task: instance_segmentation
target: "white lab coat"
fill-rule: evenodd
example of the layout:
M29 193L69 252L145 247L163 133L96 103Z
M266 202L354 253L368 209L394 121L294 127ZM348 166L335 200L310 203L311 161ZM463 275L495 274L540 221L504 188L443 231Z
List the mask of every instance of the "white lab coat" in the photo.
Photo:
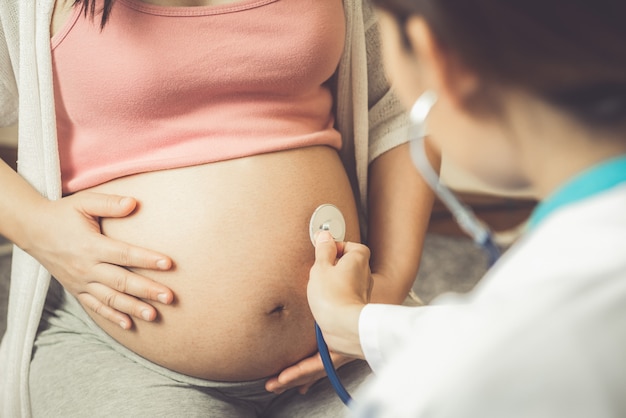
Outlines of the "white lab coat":
M626 183L612 189L556 210L507 252L471 293L465 296L442 296L431 306L412 308L383 305L368 305L362 313L359 324L362 348L377 376L355 395L356 416L363 417L594 417L626 417Z

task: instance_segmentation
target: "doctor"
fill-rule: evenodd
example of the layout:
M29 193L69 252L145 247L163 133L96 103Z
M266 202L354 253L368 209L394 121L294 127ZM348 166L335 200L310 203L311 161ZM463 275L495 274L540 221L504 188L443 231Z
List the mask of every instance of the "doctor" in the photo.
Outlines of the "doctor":
M408 109L424 91L433 99L424 115L430 142L445 157L495 186L511 188L532 187L541 201L532 215L527 233L499 260L469 295L445 295L426 307L406 307L367 303L371 284L368 248L352 242L336 244L328 232L319 233L316 243L316 261L311 271L308 293L310 306L331 350L368 360L377 376L355 395L353 414L360 417L626 417L626 47L626 2L554 0L378 0L387 72Z

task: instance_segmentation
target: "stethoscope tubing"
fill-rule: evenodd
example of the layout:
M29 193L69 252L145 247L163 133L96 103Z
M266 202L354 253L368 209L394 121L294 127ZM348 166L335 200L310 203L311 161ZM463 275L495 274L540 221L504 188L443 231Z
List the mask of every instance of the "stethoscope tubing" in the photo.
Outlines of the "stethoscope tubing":
M316 337L318 346L318 350L320 354L324 368L328 376L330 382L338 396L346 406L350 407L352 400L352 398L341 382L341 381L333 364L330 355L329 350L322 334L322 332L317 323L315 325Z
M491 230L477 218L471 208L461 203L451 190L441 183L439 177L430 164L425 149L424 131L410 142L411 157L415 166L437 196L452 214L461 229L471 237L475 243L483 249L487 256L487 264L490 268L502 254L495 242ZM350 408L352 404L352 398L341 382L333 365L328 348L317 322L315 327L318 350L330 382L342 402ZM419 107L418 111L423 112Z

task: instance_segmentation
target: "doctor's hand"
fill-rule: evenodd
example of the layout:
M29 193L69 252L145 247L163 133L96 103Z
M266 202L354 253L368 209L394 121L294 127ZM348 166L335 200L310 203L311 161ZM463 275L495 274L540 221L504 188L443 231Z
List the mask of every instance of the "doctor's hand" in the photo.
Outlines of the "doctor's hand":
M138 268L165 271L172 267L172 260L162 254L114 240L101 234L100 219L105 217L118 218L126 217L134 211L137 203L133 198L87 192L81 192L55 201L45 199L28 209L23 235L24 242L15 243L36 259L85 307L125 329L132 328L132 317L148 321L156 319L157 312L151 304L139 299L167 304L173 302L173 292L165 286L132 272L128 268Z
M298 388L299 393L305 394L314 383L326 376L325 370L319 353L310 357L306 358L282 371L279 375L272 378L267 381L265 387L267 391L279 394L291 388ZM337 368L349 362L354 360L354 358L331 352L330 354L334 366Z
M350 242L342 243L336 243L330 233L323 230L317 237L315 247L315 263L311 269L307 292L308 299L311 310L323 334L328 347L332 351L354 357L363 358L358 331L359 316L363 307L369 302L373 283L372 276L369 265L370 251L365 245Z

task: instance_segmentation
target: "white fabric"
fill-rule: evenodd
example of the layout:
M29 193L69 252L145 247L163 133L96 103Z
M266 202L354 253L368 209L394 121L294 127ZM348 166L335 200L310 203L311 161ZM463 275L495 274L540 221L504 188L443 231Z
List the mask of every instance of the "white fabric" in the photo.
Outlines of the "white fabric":
M379 305L368 305L360 316L361 345L377 376L356 398L357 411L353 416L398 417L609 417L626 416L626 255L626 186L620 186L587 200L564 207L553 213L509 251L467 296L445 295L435 301L435 305L415 308Z
M9 125L19 119L18 170L43 196L57 200L61 195L60 172L56 136L49 30L54 0L1 0L0 5L0 126ZM341 154L360 206L362 228L365 224L364 220L367 185L367 169L369 162L384 152L406 141L406 116L387 86L380 62L379 39L371 6L361 0L344 0L347 24L345 51L337 74L337 123L345 144ZM51 277L36 261L16 248L13 259L7 330L0 347L0 417L30 417L28 381L31 350Z

